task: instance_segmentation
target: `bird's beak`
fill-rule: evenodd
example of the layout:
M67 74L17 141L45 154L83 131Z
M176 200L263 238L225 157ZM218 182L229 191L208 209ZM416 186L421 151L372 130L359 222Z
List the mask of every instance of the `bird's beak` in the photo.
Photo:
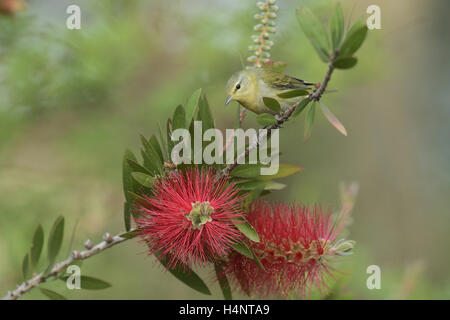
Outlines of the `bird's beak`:
M232 97L230 96L228 96L225 102L225 105L228 105L232 99Z

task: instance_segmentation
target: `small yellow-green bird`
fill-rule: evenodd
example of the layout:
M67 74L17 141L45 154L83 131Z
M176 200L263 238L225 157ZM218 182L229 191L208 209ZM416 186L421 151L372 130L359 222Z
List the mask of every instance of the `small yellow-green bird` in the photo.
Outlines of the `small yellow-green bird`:
M227 95L226 104L233 100L239 102L245 108L258 114L265 113L276 114L276 112L267 107L264 103L263 98L267 97L275 99L279 102L282 111L286 110L301 99L300 97L288 98L280 98L278 94L296 89L309 90L316 84L307 82L297 78L286 75L268 68L248 68L235 73L231 77L228 81L226 88Z

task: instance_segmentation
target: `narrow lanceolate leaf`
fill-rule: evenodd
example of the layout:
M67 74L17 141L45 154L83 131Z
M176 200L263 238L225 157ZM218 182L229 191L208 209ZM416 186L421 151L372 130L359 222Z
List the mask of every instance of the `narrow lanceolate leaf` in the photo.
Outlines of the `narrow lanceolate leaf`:
M341 133L345 136L347 136L347 132L344 126L343 125L337 118L329 109L328 107L321 102L320 101L320 105L322 112L329 122Z
M158 140L155 135L152 135L150 139L149 138L149 142L152 147L155 152L156 150L156 152L159 157L161 162L164 162L164 158L163 154L162 149L158 141Z
M164 162L165 160L166 162L169 158L169 157L165 140L160 123L158 123L159 139L160 139L161 147L163 155Z
M340 54L340 55L345 56L351 56L360 48L364 41L366 37L368 29L366 25L360 26L362 27L356 28L356 29L352 27L350 31L348 33L341 47Z
M211 292L203 280L193 271L189 267L185 265L177 264L176 266L167 270L179 280L191 288L199 292L207 295L211 295ZM168 264L168 260L169 260L167 256L162 256L158 253L155 254L162 265L167 268Z
M88 276L81 275L80 280L81 289L92 290L102 290L111 287L111 284L103 280L96 278ZM70 276L65 276L60 278L62 280L66 282L69 277Z
M152 188L153 186L153 182L155 179L155 178L151 176L141 172L132 172L131 174L132 176L135 180L136 181L143 186L148 188Z
M259 124L263 126L269 126L275 124L277 121L273 115L264 113L257 116L256 119Z
M353 57L348 57L342 57L337 59L333 64L334 67L338 69L349 69L353 67L357 64L357 58Z
M335 11L330 21L330 29L331 41L333 49L334 50L338 50L342 41L342 39L344 32L344 21L342 9L340 5L341 4L337 4Z
M282 190L287 185L272 181L245 181L247 182L238 183L237 185L239 188L239 190L253 190L261 188L263 188L263 190Z
M308 91L300 89L293 89L295 90L286 91L277 95L281 98L287 99L292 98L303 96L305 96L309 94L309 92Z
M144 160L144 167L146 168L152 173L156 174L162 172L163 168L163 162L158 153L153 147L148 140L146 140L144 136L141 135L141 141L144 148L141 152Z
M53 300L67 300L65 297L58 293L54 291L47 289L43 288L39 288L40 292L50 299Z
M311 101L310 99L306 98L300 102L292 115L292 117L297 117L306 107Z
M237 219L233 221L233 222L239 231L241 231L246 237L255 242L260 242L260 240L259 236L256 231L250 223L244 219Z
M111 287L111 284L103 280L96 278L88 276L81 276L81 287L82 289L93 290L100 290L105 289Z
M215 127L214 121L209 104L205 95L202 95L199 101L199 103L198 120L202 121L202 127L204 131Z
M172 129L173 131L180 128L185 128L186 123L186 119L185 110L183 106L182 105L178 105L174 112L172 120Z
M64 234L64 216L59 216L54 223L49 235L48 244L47 244L49 264L47 271L50 271L50 269L53 265L58 254L61 248L62 243Z
M247 257L248 258L253 259L253 255L250 249L246 244L241 241L238 242L232 245L232 248L239 253Z
M44 238L44 233L43 229L41 225L38 225L34 233L32 242L32 246L30 252L30 259L31 271L34 272L39 261L41 254L43 246Z
M250 259L254 260L257 265L263 270L264 270L264 268L259 259L253 250L245 243L241 241L238 242L232 245L233 249Z
M311 43L312 45L323 62L328 62L330 57L329 52L329 45L328 36L322 23L314 14L308 7L303 7L297 10L297 18L300 25L305 35Z
M124 204L124 218L125 230L128 231L130 230L131 226L131 207L130 203L126 202Z
M135 161L131 159L127 159L127 162L131 169L130 171L133 172L140 172L144 173L148 175L151 175L151 172L143 166L138 163ZM130 174L131 176L131 173Z
M277 173L273 175L261 175L255 179L262 180L269 180L287 177L297 173L303 170L303 168L294 165L288 164L279 164L279 169Z
M279 103L276 99L268 97L263 97L263 101L266 106L273 111L274 111L277 113L279 113L281 111L281 107Z
M123 159L122 173L123 181L123 188L125 196L125 198L129 201L128 195L128 191L133 191L133 184L132 179L131 172L137 170L132 170L132 169L128 161L129 160L131 160L137 163L135 155L129 150L127 149L125 152Z
M139 232L136 228L135 230L131 230L125 233L123 233L119 236L122 238L128 239L132 239L138 235Z
M261 165L255 164L240 164L235 167L230 173L231 176L248 179L254 178L260 176L261 172Z
M22 264L22 271L25 282L30 276L30 259L29 254L26 254L24 257Z
M314 121L315 115L316 102L313 103L313 104L309 106L305 119L304 136L304 141L308 140L311 134L312 129Z
M186 106L186 123L185 128L189 128L191 123L199 104L199 100L201 95L202 89L200 88L195 91L189 99Z
M231 288L229 284L228 280L225 274L223 274L223 269L220 265L216 263L214 266L215 266L215 270L218 281L223 294L225 300L232 300L232 297Z

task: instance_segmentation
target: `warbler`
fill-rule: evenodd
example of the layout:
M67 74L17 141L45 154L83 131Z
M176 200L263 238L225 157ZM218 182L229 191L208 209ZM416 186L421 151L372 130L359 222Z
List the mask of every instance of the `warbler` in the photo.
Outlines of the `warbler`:
M279 103L282 111L286 110L299 101L300 97L288 98L282 98L278 96L281 93L297 89L309 91L315 83L306 82L300 79L286 75L268 68L252 68L242 70L233 74L227 83L226 90L228 96L225 103L226 105L233 100L239 102L245 108L258 114L266 113L277 114L277 112L267 107L262 99L265 97L276 99Z

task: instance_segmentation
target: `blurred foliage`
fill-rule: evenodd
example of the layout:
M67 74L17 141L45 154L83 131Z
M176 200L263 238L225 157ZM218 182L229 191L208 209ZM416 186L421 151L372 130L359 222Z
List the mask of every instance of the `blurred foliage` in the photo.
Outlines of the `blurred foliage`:
M204 87L219 129L232 128L236 106L224 108L224 86L231 73L241 68L240 55L246 56L256 11L253 1L217 1L206 5L206 0L186 1L74 1L29 1L28 9L13 16L0 16L0 275L0 295L21 281L21 264L36 225L41 223L47 233L57 215L64 214L68 235L78 221L74 244L77 249L88 237L96 243L105 231L115 232L123 229L121 175L122 150L130 146L137 148L139 133L147 136L157 131L157 123L171 115L176 105L183 103L196 88ZM445 54L445 11L441 0L427 1L380 1L383 30L369 31L368 40L358 54L358 63L351 72L335 72L329 88L338 90L323 101L346 125L349 136L344 139L319 116L310 142L301 145L302 121L289 121L280 133L282 161L306 168L300 175L282 181L290 186L276 195L276 199L329 203L334 207L339 205L337 186L341 180L359 180L361 192L356 204L351 235L357 242L355 255L336 267L343 270L342 283L329 298L355 299L420 298L450 298L449 262L449 218L450 153L446 148L449 91L444 76L449 66ZM114 286L102 292L67 292L58 281L45 286L70 298L203 298L162 270L137 242L128 242L82 264L83 273L99 275ZM323 19L332 13L335 1L288 1L281 3L272 58L288 62L286 73L312 81L320 81L326 68L300 30L294 12L302 4L306 4ZM80 4L83 13L82 30L66 30L66 6L73 3ZM371 1L341 1L344 15L352 20L366 17L365 10ZM382 272L382 290L368 290L366 268L372 264L380 265ZM244 126L257 126L256 117L248 112ZM221 298L219 286L211 286L214 298ZM417 261L423 261L423 272L413 272ZM39 292L32 292L26 298L44 298ZM65 243L58 258L65 257L68 249ZM212 271L200 274L205 279L212 279ZM427 79L423 85L416 81L411 85L410 79ZM435 75L441 75L436 87Z

